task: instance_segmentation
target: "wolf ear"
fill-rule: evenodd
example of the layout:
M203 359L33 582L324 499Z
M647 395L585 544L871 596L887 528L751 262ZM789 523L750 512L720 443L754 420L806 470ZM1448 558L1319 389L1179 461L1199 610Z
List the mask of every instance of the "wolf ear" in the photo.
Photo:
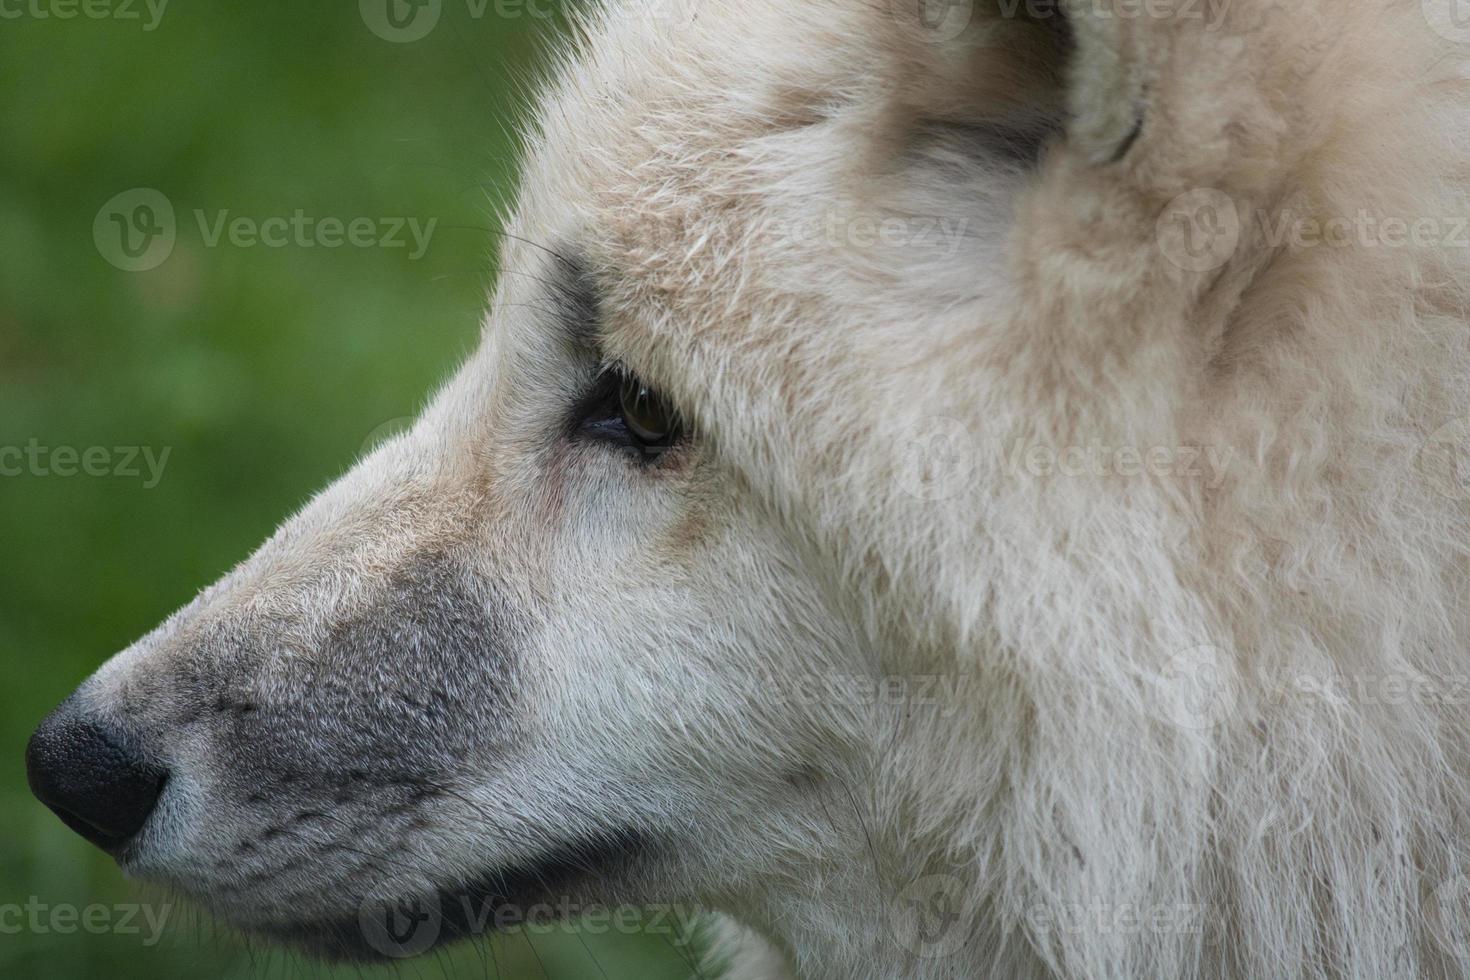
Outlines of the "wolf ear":
M1126 182L1147 195L1174 195L1199 187L1217 187L1245 198L1264 194L1280 177L1291 132L1301 129L1293 107L1309 100L1306 90L1332 43L1334 33L1315 19L1309 6L1241 0L1059 0L1070 40L1066 74L1069 148L1083 164L1095 167L1126 163Z
M925 66L915 75L947 86L949 99L969 100L963 111L987 116L998 108L1003 112L1018 101L1033 107L1043 106L1071 119L1071 136L1092 160L1114 159L1137 131L1143 110L1144 70L1130 22L1103 10L1111 0L886 0L891 14L910 43L910 61ZM933 91L924 93L929 108L945 107L946 98Z
M1285 14L1275 18L1266 10L1258 16L1231 20L1231 0L1153 0L1140 6L1128 0L1060 0L1071 40L1066 79L1069 145L1084 163L1096 166L1120 163L1131 156L1135 181L1171 193L1220 178L1226 169L1250 168L1252 157L1275 150L1273 132L1280 123L1261 93L1276 83L1267 68L1278 36L1292 32ZM1251 145L1263 134L1270 146Z
M1121 160L1134 145L1145 123L1146 70L1135 32L1128 30L1129 23L1116 16L1104 17L1094 0L1063 0L1071 42L1067 60L1066 78L1069 140L1083 158L1096 166Z
M947 116L1002 114L1010 107L1044 105L1064 120L1067 153L1083 168L1125 164L1131 179L1141 189L1178 193L1180 188L1207 186L1229 170L1252 184L1252 170L1277 151L1282 128L1280 97L1293 91L1290 73L1320 54L1322 33L1300 15L1253 0L885 0L911 42L908 62L923 64L911 77L947 87L947 93L915 92L927 108L941 107Z

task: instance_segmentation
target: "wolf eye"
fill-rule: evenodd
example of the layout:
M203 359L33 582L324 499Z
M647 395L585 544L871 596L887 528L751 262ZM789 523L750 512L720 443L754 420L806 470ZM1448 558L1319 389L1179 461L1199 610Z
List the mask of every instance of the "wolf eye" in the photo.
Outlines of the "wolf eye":
M650 448L667 446L677 436L679 427L676 415L663 398L634 376L625 373L621 380L619 397L622 420L633 437L646 447Z
M581 402L575 413L575 431L582 437L617 446L637 453L652 460L683 438L684 430L678 413L669 401L635 375L620 366L615 366L604 372Z

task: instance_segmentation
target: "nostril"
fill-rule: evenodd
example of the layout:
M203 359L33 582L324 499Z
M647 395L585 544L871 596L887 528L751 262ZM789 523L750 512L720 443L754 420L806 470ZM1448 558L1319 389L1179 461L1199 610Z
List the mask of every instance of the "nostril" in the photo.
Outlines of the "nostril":
M44 721L29 741L26 753L27 776L33 794L73 830L105 850L116 851L141 830L156 805L166 779L166 771L129 746L126 739L81 716L65 704Z

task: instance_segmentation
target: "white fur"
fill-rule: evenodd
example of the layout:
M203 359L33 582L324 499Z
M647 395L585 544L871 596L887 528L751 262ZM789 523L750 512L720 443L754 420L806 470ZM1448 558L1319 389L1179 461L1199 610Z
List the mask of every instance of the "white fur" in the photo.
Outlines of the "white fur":
M1272 244L1257 228L1357 215L1450 222L1469 213L1462 52L1430 31L1418 0L1209 3L1124 19L1106 5L1068 1L1072 48L1057 25L976 12L965 31L926 37L909 4L848 0L629 2L586 18L536 126L483 346L407 437L366 461L192 614L197 618L286 589L305 622L289 634L300 649L406 554L446 548L505 589L524 618L514 752L466 775L471 810L445 798L429 831L393 846L432 883L521 858L563 831L632 824L658 830L671 849L623 893L640 901L697 902L733 917L719 948L735 980L861 980L1054 977L1357 978L1466 976L1470 942L1470 657L1470 511L1446 470L1445 442L1463 453L1470 407L1468 250L1448 242ZM547 250L577 252L598 286L605 352L668 394L693 423L693 442L675 464L646 473L549 435L588 371L547 339ZM1176 220L1183 201L1220 204L1242 224L1240 245L1202 263ZM1049 118L1064 124L1034 165L987 153L976 131ZM159 669L166 637L115 662L92 694L122 698L132 675ZM788 685L846 678L899 685L902 697L794 696ZM179 854L159 828L154 862L209 897L219 884ZM325 560L333 584L324 600L305 586ZM194 807L212 805L201 775Z
M1466 674L1466 504L1435 487L1418 460L1430 432L1467 414L1466 252L1453 246L1270 249L1248 240L1220 268L1194 273L1171 265L1155 221L1171 199L1202 187L1227 195L1251 229L1260 215L1439 217L1465 215L1465 106L1458 51L1428 31L1419 4L1237 3L1210 30L1181 16L1118 21L1074 4L1080 47L1068 72L1076 128L1033 178L979 170L943 186L900 156L916 115L966 122L1049 97L1044 76L1023 92L1005 86L1035 66L1000 69L1013 45L987 45L981 26L945 44L917 44L882 3L700 4L677 34L626 8L597 21L549 103L519 228L586 237L615 292L608 305L632 360L689 406L729 464L825 562L888 673L960 672L968 697L945 719L905 712L850 735L862 761L851 788L865 819L847 864L753 891L739 913L793 948L802 977L1079 976L1461 976L1465 906L1435 901L1466 871L1467 714L1463 690L1438 703L1338 691L1355 678L1376 692L1395 679L1455 692ZM955 256L918 248L820 249L760 238L763 216L924 214L970 215L977 233ZM1005 463L1017 448L1091 445L1212 448L1230 461L1216 486L1185 475L1028 478ZM914 962L885 935L881 899L934 872L961 878L971 944L947 959ZM908 493L910 449L936 432L958 432L969 454L964 478L946 494ZM1037 921L1101 903L1116 915L1159 913L1184 927L1038 928ZM1137 145L1111 165L1106 145L1127 135L1133 106L1115 101L1142 89L1147 122ZM1221 714L1192 724L1203 671ZM1012 202L1015 221L985 211L979 183Z

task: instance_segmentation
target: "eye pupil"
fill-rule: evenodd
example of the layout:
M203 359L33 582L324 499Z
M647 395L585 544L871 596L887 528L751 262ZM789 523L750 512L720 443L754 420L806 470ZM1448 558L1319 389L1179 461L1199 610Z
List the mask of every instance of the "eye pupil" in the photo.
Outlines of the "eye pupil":
M622 381L620 397L623 420L629 431L646 447L659 448L667 445L677 433L678 425L674 414L659 395L634 376L625 376Z

